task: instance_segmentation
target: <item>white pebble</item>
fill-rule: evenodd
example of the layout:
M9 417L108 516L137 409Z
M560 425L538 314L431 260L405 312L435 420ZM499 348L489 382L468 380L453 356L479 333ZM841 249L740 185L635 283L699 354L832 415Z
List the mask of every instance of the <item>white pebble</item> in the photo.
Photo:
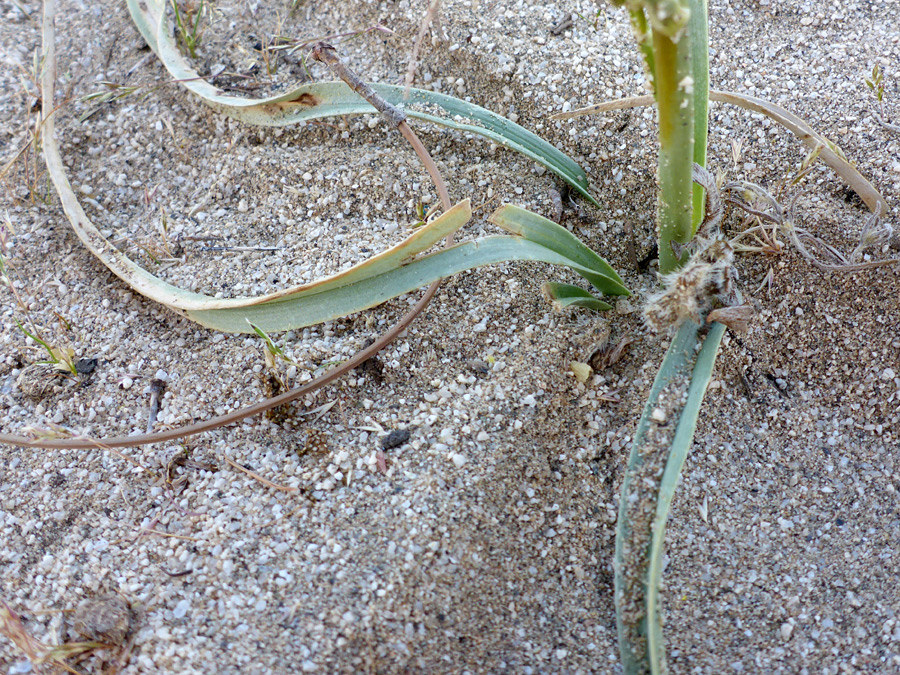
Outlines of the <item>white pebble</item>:
M887 380L891 380L895 378L896 374L894 370L890 368L885 368L881 375L882 379Z
M651 414L651 419L656 422L660 424L665 422L667 417L665 411L660 408L655 408Z
M246 213L249 209L247 200L242 198L239 202L238 207L238 211L242 213Z
M450 458L456 467L460 468L466 463L467 459L464 455L457 453L450 454Z
M173 610L173 617L176 619L180 619L185 617L191 605L189 600L185 599L179 601Z
M120 387L125 390L130 389L134 382L132 378L125 376L120 382Z
M789 640L793 632L794 628L793 624L789 623L783 623L780 628L780 634L783 640Z

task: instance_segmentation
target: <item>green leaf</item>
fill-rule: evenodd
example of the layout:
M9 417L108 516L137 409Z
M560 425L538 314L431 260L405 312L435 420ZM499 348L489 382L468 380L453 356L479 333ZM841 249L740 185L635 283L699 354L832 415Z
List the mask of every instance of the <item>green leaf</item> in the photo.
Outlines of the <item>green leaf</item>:
M544 262L568 267L587 280L599 277L596 268L589 268L567 255L545 245L546 239L559 233L549 228L522 236L491 236L458 244L391 269L383 269L371 275L357 273L344 279L353 279L352 283L317 284L264 304L244 304L232 307L220 306L213 311L193 310L185 312L189 318L209 327L228 332L247 332L248 322L266 332L296 328L339 318L377 305L391 298L404 294L447 276L480 266L515 260ZM357 272L367 262L353 269ZM551 223L556 228L566 231Z
M219 89L202 78L181 54L166 27L164 4L161 0L146 0L146 10L141 8L139 0L127 0L128 7L135 24L150 47L159 57L173 78L218 112L251 124L265 126L282 126L326 117L376 112L374 108L342 82L325 82L305 84L277 96L261 99L249 99L225 94ZM410 89L400 86L372 84L372 88L390 103L403 109L410 117L481 136L524 155L552 171L595 205L600 205L589 192L587 176L580 166L552 145L531 132L503 117L478 106L447 95L416 89Z
M597 311L604 311L611 310L612 306L598 299L592 294L577 286L556 282L545 282L542 287L543 293L553 304L556 309L560 310L569 307L579 307L591 309Z
M605 295L631 295L621 278L606 261L578 240L575 236L559 225L539 215L514 205L506 205L497 210L489 219L490 222L509 232L531 239L577 263L591 271L590 275L584 277Z
M450 275L479 266L513 260L531 260L567 266L602 290L614 294L628 294L620 279L607 263L557 224L520 209L501 208L495 221L517 236L496 236L463 243L423 257L418 257L471 219L471 208L468 199L420 228L394 247L345 271L311 283L252 298L214 298L180 289L154 276L136 264L106 240L84 212L67 178L55 133L55 114L45 116L44 151L48 172L56 188L66 215L78 237L108 268L137 292L206 326L224 331L262 334L321 323L366 309ZM45 65L41 81L44 92L53 92L55 75L54 26L52 21L45 21L43 27ZM52 93L45 96L45 110L53 110ZM149 0L149 6L160 8L160 0Z
M689 321L681 326L672 341L655 380L636 431L621 491L615 554L615 597L620 648L625 674L665 672L665 653L662 635L662 621L659 609L659 592L666 521L682 467L692 443L700 407L709 382L725 326L714 322L697 353L698 325ZM674 423L674 433L668 442L668 431Z
M646 587L648 593L646 598L649 652L656 660L651 669L654 674L662 672L665 649L662 633L662 619L659 607L659 596L661 583L663 551L667 518L687 455L692 444L701 405L712 374L719 346L725 330L724 324L714 322L704 340L691 374L691 380L687 395L671 445L657 496L656 516L651 526L652 535Z

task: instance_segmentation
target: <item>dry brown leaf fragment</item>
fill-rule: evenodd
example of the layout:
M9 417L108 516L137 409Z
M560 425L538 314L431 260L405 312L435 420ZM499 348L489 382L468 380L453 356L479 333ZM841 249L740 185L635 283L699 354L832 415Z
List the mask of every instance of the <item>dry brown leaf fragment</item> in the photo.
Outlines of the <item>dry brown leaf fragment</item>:
M706 322L710 324L714 322L722 323L730 329L737 332L746 332L749 327L749 323L756 314L755 309L749 305L738 305L736 306L724 307L713 310L706 316Z
M319 454L327 452L329 448L328 439L327 435L323 431L315 429L307 429L305 440L302 445L298 447L297 452L298 456L302 457L308 454Z
M590 366L597 372L601 371L615 364L623 358L626 350L629 345L636 341L629 333L625 333L614 346L607 342L598 348L594 350L589 359Z

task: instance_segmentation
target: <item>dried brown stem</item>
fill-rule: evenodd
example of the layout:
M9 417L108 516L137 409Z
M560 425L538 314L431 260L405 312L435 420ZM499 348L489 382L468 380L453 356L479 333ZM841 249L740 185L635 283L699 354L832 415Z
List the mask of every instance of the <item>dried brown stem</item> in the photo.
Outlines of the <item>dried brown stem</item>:
M440 6L440 0L432 0L425 16L420 25L410 58L405 78L404 84L405 88L404 99L409 98L409 91L413 83L418 62L418 59L421 47L425 34L436 16Z
M266 486L276 490L295 493L296 492L300 492L300 488L278 485L268 480L256 473L244 467L223 455L223 459L230 465Z
M325 64L331 69L333 73L346 83L351 89L370 103L395 127L406 119L405 114L400 110L386 101L372 90L372 88L340 61L333 46L324 42L318 42L314 47L311 54L312 58Z

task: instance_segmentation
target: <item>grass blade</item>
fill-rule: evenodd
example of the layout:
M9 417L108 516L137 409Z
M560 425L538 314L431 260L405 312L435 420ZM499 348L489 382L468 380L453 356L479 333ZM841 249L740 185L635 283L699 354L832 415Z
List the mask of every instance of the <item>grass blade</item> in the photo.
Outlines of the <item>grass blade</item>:
M631 295L621 278L608 263L564 228L546 218L515 205L505 205L492 214L488 221L507 231L539 243L591 271L591 276L585 278L605 295Z
M461 243L378 274L360 278L352 284L334 285L323 291L316 290L299 292L264 304L221 307L213 311L193 310L185 312L188 317L208 327L227 332L251 332L248 322L266 332L296 328L339 318L374 306L442 278L476 267L514 260L544 262L568 267L589 281L598 277L595 270L526 237L498 235Z
M55 134L55 117L52 96L56 68L53 21L44 21L45 66L42 76L42 88L47 94L44 99L44 152L48 170L69 221L82 242L112 271L136 291L206 326L229 332L253 332L249 322L268 332L286 330L318 323L363 310L441 278L477 266L510 260L536 260L569 266L599 288L614 294L628 293L608 264L582 244L563 228L538 216L526 216L527 227L508 226L518 237L496 237L469 243L417 260L412 259L464 225L472 217L469 201L462 202L415 232L395 247L345 271L315 282L254 298L217 299L186 291L160 280L136 264L106 240L84 212L67 178Z
M652 535L646 585L646 601L648 636L648 648L652 658L651 669L654 675L663 671L665 649L662 634L662 621L659 608L659 597L666 521L685 460L692 444L700 408L711 377L717 354L725 329L723 324L714 321L703 343L692 372L686 400L680 414L677 427L671 445L657 496L656 514L651 527Z
M325 117L375 112L374 108L342 82L326 82L305 84L277 96L261 99L251 99L228 95L201 77L182 55L167 29L164 3L159 0L146 0L146 9L142 9L138 0L126 0L132 18L147 43L158 56L173 78L218 112L248 123L261 126L283 126ZM447 95L400 86L372 84L372 88L391 104L401 108L410 117L481 136L524 155L552 171L595 205L600 205L589 192L587 176L580 166L552 145L531 132L499 115L478 106Z

